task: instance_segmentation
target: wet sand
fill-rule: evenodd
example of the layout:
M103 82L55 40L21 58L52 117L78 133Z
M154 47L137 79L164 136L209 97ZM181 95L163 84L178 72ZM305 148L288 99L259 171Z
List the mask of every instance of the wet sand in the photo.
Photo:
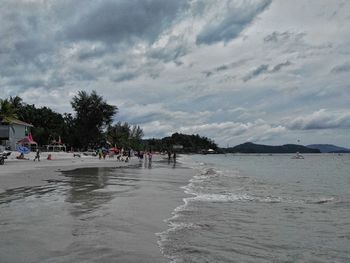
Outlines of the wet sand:
M171 217L172 210L183 202L184 193L180 187L186 185L192 174L192 170L164 162L142 163L138 161L131 161L132 167L113 168L116 162L111 161L110 167L99 167L102 163L89 162L89 168L79 162L63 167L60 162L67 164L67 160L57 160L55 165L35 164L28 174L30 178L38 175L46 183L33 186L24 186L5 190L0 196L0 215L1 221L0 236L0 262L170 262L162 254L157 244L158 238L155 234L167 230L167 225L163 220ZM54 172L59 168L66 171L62 173ZM1 173L2 180L8 176ZM109 163L109 159L104 162Z
M57 179L61 171L70 170L77 168L98 167L117 167L132 166L138 163L137 158L131 158L128 163L118 161L114 158L99 159L98 157L81 155L81 157L74 157L73 153L41 153L41 162L33 161L35 154L34 152L24 156L30 160L19 160L15 158L18 153L12 152L10 156L5 160L5 164L0 166L0 193L8 189L22 187L37 186L47 184L49 181ZM48 154L51 154L53 160L47 160Z

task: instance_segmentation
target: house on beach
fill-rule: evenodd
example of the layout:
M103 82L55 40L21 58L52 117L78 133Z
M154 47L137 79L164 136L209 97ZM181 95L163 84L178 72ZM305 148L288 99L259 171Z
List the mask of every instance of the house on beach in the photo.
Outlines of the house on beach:
M0 119L0 144L11 150L16 150L16 144L20 143L25 144L30 147L33 145L37 146L37 143L33 141L33 140L30 135L30 130L33 126L34 125L15 119Z

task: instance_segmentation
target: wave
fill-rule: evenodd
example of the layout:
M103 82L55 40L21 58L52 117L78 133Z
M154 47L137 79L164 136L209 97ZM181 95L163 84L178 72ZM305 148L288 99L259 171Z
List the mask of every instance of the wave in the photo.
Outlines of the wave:
M191 158L187 157L184 162L189 167L193 168L196 173L182 189L188 196L183 199L183 203L174 209L171 218L165 220L168 226L166 231L156 234L159 238L159 246L163 254L173 262L183 262L181 255L187 251L179 251L179 244L188 238L195 236L213 237L217 234L221 235L224 231L220 232L226 222L233 222L229 208L240 216L256 216L249 211L264 211L268 208L279 215L285 213L291 220L302 218L301 214L317 211L324 213L327 209L348 208L349 198L340 197L331 191L321 192L314 189L294 184L295 177L278 177L276 181L271 167L256 173L248 169L239 171L235 162L231 166L226 162L209 163L212 159L196 158L201 160L190 164ZM220 213L212 218L207 215L215 215L217 207L219 211L227 211L227 213ZM243 217L237 217L237 221Z
M157 242L162 254L172 262L170 263L175 263L177 262L177 258L175 255L171 255L167 252L165 248L167 243L170 242L169 237L171 233L181 231L186 231L192 229L199 229L202 227L199 225L194 224L196 223L177 223L169 222L169 228L166 230L162 232L154 234L160 239Z
M336 201L336 198L332 197L318 197L320 198L310 199L312 200L307 200L306 203L311 204L321 204L332 203Z

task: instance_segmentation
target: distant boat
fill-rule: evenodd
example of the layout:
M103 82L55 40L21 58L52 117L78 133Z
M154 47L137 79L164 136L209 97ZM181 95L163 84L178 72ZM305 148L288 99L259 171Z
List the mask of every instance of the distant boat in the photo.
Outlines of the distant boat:
M215 154L216 153L215 150L211 149L207 149L209 150L203 150L201 151L203 155L204 154Z
M292 155L292 159L304 159L304 158L299 152L295 152L297 153L293 156Z

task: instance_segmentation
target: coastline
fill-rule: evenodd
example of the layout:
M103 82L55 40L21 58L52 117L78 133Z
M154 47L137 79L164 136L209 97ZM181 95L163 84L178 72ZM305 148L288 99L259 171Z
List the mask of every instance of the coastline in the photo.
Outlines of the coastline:
M20 196L15 202L3 203L2 214L3 226L0 233L4 238L0 242L0 257L6 262L117 262L169 262L159 247L159 233L167 230L169 226L166 220L172 217L174 209L183 203L183 199L186 195L181 187L185 186L193 175L193 170L161 160L156 156L150 167L148 162L140 162L135 156L127 163L108 158L100 160L96 157L89 156L75 157L71 154L53 154L53 160L46 160L44 152L41 162L33 162L32 155L30 160L18 160L12 155L0 169L0 181L2 198L15 195ZM51 236L55 235L54 241ZM25 192L25 197L21 196Z
M17 152L11 152L11 155L5 160L5 164L0 166L0 193L4 192L7 190L15 188L38 186L47 184L51 180L59 179L61 172L81 168L105 167L109 168L126 167L136 165L138 161L136 157L130 158L129 162L126 163L113 158L100 159L95 156L86 156L81 154L81 157L74 157L73 153L57 152L46 152L41 154L41 162L33 161L35 153L30 153L24 156L30 160L16 160ZM48 154L51 154L53 160L47 160Z

